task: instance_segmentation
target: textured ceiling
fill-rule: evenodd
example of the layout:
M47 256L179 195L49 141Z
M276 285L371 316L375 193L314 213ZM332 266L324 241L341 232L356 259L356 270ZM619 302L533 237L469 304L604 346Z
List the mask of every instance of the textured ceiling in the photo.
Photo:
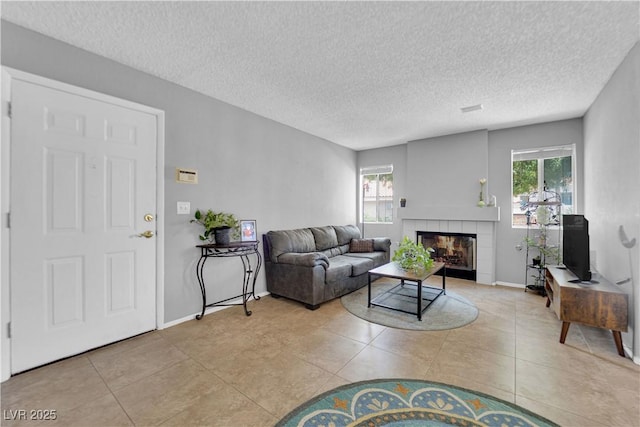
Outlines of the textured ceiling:
M479 129L495 129L582 116L640 36L638 2L198 2L1 2L1 12L3 19L44 34L325 139L358 150L402 143L412 140ZM481 103L485 109L463 114L460 108Z

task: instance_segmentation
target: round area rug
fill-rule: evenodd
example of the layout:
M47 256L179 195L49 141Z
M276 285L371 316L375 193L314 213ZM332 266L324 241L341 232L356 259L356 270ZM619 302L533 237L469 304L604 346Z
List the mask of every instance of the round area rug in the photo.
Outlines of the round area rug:
M419 330L442 330L459 328L472 322L477 318L479 312L476 306L465 298L449 290L434 301L422 315L422 321L418 320L416 315L375 306L368 308L368 290L366 286L342 297L341 302L348 311L356 316L373 323L400 329ZM381 279L372 284L372 299L384 292L397 285L398 281L385 281ZM411 300L411 310L415 310L415 300Z
M516 405L482 393L440 383L406 379L381 379L354 383L339 387L317 396L294 410L277 423L275 427L312 426L365 426L369 427L382 426L444 426L451 425L471 427L478 426L522 426L559 427L555 423Z

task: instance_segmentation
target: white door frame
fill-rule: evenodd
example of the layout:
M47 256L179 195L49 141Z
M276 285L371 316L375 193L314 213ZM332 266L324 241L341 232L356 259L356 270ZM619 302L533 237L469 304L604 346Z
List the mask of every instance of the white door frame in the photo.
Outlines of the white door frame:
M164 111L97 92L53 80L4 66L2 67L1 98L2 113L0 135L1 139L0 164L1 213L0 275L1 284L0 288L0 360L0 381L6 381L11 375L11 341L9 337L9 324L11 320L10 303L10 261L9 257L10 241L9 214L11 210L10 179L11 175L10 166L11 153L10 148L11 122L8 108L11 97L11 84L13 80L21 80L123 107L141 111L156 116L157 120L156 181L156 225L157 229L156 264L156 329L162 329L164 325L164 165Z

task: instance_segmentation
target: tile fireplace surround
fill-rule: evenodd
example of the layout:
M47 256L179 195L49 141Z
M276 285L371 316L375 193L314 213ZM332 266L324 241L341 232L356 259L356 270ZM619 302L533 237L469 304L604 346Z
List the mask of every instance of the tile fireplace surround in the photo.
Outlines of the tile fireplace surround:
M483 208L473 207L417 207L415 208L398 208L398 218L402 220L403 236L408 236L413 239L417 239L417 231L461 233L476 234L477 242L477 256L476 279L477 283L492 285L495 281L496 259L496 235L497 223L500 219L500 207L487 207Z

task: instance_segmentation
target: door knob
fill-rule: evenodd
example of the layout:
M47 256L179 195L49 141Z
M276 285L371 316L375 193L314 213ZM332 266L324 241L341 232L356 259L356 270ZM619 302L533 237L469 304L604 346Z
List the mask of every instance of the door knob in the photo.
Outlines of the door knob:
M136 236L141 237L150 238L154 236L154 232L150 230L148 230L141 233Z

